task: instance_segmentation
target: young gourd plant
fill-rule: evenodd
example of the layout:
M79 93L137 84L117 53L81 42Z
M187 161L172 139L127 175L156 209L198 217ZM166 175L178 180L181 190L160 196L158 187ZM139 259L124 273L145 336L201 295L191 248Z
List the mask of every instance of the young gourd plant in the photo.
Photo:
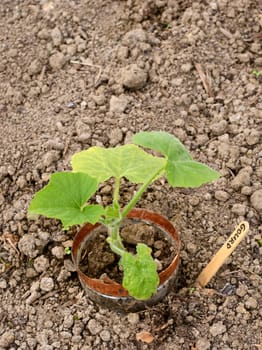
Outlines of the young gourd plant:
M157 271L157 265L151 255L151 248L141 242L136 245L136 254L129 253L123 243L120 233L120 225L139 200L150 184L160 177L165 176L172 187L182 187L193 188L212 181L220 177L218 172L199 162L193 160L189 152L179 140L169 133L158 131L136 133L132 139L133 144L128 144L112 148L92 147L74 154L71 161L73 172L59 172L51 175L49 183L41 190L36 193L29 206L29 213L41 215L51 218L60 219L65 230L74 225L88 222L92 224L99 222L108 227L108 236L107 241L113 252L120 256L119 264L123 270L123 277L122 286L135 298L141 300L149 299L156 291L159 283L159 279ZM88 200L95 194L100 184L114 177L114 185L112 203L106 207L96 204L88 204ZM121 178L126 179L135 184L140 184L139 188L128 203L121 208L119 203ZM150 149L151 153L162 154L159 156L150 154L143 149Z

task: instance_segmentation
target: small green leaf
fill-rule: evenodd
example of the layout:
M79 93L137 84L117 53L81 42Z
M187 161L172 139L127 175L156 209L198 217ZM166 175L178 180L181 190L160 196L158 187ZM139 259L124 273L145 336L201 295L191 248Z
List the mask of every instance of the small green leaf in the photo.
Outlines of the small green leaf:
M71 162L74 171L82 172L86 173L95 178L98 179L98 182L103 182L112 177L119 179L123 177L134 183L142 183L146 181L149 174L156 173L157 170L165 166L166 161L164 159L152 156L136 146L128 144L128 145L119 146L114 148L110 148L92 147L84 151L82 151L74 155Z
M164 155L170 160L174 161L189 160L193 159L188 151L180 141L179 139L172 135L168 133L160 131L152 131L150 132L141 132L133 136L132 141L136 144L146 148L149 148L153 150L158 151Z
M220 174L206 165L195 161L180 161L174 162L168 160L166 168L166 174L169 184L174 187L190 187L192 188L201 186L202 184L210 182L219 178Z
M61 172L59 173L52 174L49 183L43 189L36 193L35 197L32 200L29 207L29 213L39 214L51 218L61 219L64 229L68 229L71 225L86 223L84 222L96 223L104 212L103 207L98 205L86 205L86 201L95 193L98 187L97 181L86 174L80 173Z
M66 255L70 255L71 253L71 248L69 247L65 247L65 249L64 250Z
M257 78L259 78L262 73L259 71L255 69L252 71L252 74Z
M146 300L150 298L156 291L159 283L159 279L157 271L157 266L151 255L151 249L144 244L138 243L136 248L137 252L136 256L126 251L124 254L123 254L119 263L124 269L124 276L122 284L123 284L124 288L128 290L129 294L135 298L141 300Z

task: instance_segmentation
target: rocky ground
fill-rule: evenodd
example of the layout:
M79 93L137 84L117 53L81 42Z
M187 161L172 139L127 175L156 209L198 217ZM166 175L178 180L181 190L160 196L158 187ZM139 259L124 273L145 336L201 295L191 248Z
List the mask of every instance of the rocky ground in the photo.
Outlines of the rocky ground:
M261 96L262 66L262 3L258 0L219 0L205 1L175 0L62 0L0 0L0 280L0 349L74 350L101 349L218 350L262 349L261 268L262 156L261 137L262 103ZM180 278L175 290L159 304L145 311L126 315L101 308L87 299L81 288L70 259L64 248L71 245L73 233L65 234L55 220L42 219L33 222L27 218L27 206L34 193L45 185L51 173L71 168L69 162L73 153L93 145L113 146L128 142L133 134L142 130L165 130L179 137L197 159L220 171L222 176L218 181L194 190L171 189L166 185L154 185L145 195L138 206L158 211L171 219L179 230L183 244ZM190 290L197 276L236 225L244 219L250 223L250 233L204 290ZM105 201L107 195L101 188L100 198Z

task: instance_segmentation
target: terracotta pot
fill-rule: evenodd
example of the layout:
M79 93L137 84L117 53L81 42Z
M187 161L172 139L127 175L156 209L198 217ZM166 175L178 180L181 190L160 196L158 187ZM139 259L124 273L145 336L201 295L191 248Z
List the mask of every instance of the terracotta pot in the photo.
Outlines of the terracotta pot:
M120 311L133 312L144 309L148 306L155 304L161 300L173 287L177 275L181 245L179 237L173 225L164 217L158 214L142 209L134 209L128 214L127 218L141 221L158 227L165 235L172 245L175 245L177 253L169 266L159 273L160 282L156 293L149 299L145 301L137 300L129 295L122 285L110 280L103 280L89 277L81 271L79 266L81 255L87 240L94 238L95 230L101 226L101 224L85 224L76 235L73 242L72 251L72 258L81 283L88 296L92 300L103 306L115 309Z

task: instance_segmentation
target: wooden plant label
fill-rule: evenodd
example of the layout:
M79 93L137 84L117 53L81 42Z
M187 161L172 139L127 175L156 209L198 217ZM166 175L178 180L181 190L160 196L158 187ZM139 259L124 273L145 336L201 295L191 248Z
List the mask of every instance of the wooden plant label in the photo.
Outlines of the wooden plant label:
M195 284L198 287L204 288L222 265L223 265L225 261L236 248L238 245L246 235L249 229L249 224L245 221L239 223L233 232L224 244L213 257L209 263L202 271L198 277Z

